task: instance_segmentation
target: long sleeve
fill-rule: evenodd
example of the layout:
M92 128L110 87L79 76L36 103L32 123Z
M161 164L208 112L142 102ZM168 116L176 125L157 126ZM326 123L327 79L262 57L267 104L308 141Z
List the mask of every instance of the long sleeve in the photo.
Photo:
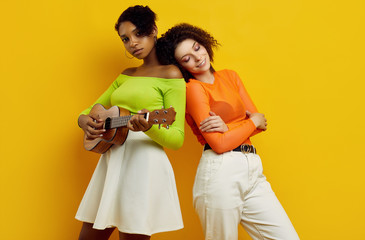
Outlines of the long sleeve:
M85 114L85 115L89 114L92 108L96 103L100 103L101 104L105 107L108 108L112 106L111 103L111 96L114 91L119 87L120 83L118 82L119 78L119 76L109 87L93 104L79 114Z
M258 111L252 100L249 95L240 78L236 72L232 71L231 72L232 74L234 79L236 80L236 84L238 89L239 94L245 106L250 113L257 113ZM251 137L263 131L260 129L255 129L255 131L249 136Z
M236 123L229 124L229 130L224 133L216 132L208 133L204 132L200 132L200 133L215 152L220 153L226 152L231 150L243 143L247 139L249 138L256 128L251 119L247 119ZM186 99L187 103L187 111L191 116L197 126L199 126L200 122L209 117L210 106L209 97L202 86L198 84L188 84Z
M159 129L157 125L153 125L145 134L149 136L154 141L165 147L173 149L177 149L182 146L184 139L184 126L185 104L185 96L186 88L184 79L171 79L151 77L135 76L131 76L120 74L117 78L111 85L89 108L84 110L81 114L89 114L90 111L95 103L99 103L108 108L114 105L128 110L132 114L136 114L139 110L146 109L151 111L162 108L163 105L166 108L173 107L177 113L175 118L175 122L167 129L163 128Z
M162 126L159 130L157 125L153 125L149 130L145 132L149 137L161 145L168 148L176 150L181 147L184 141L184 127L185 105L185 101L186 97L185 92L186 92L185 83L183 79L174 79L169 83L169 87L166 91L163 96L163 104L165 108L169 108L171 106L175 109L176 115L174 123L167 129Z

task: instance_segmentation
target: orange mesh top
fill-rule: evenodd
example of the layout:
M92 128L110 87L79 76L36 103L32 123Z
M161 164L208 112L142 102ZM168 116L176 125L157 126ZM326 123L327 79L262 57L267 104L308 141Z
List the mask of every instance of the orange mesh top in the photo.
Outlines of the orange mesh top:
M246 110L252 113L258 112L255 106L250 98L237 73L231 70L221 70L214 73L215 80L213 84L206 83L193 79L187 84L186 97L186 120L202 145L208 143L215 152L220 153L229 151L244 143L251 144L249 137L254 135L262 130L257 130L252 120L247 117ZM199 131L200 122L210 116L208 111L212 111L221 117L228 127L229 130L224 133L216 132L207 133Z

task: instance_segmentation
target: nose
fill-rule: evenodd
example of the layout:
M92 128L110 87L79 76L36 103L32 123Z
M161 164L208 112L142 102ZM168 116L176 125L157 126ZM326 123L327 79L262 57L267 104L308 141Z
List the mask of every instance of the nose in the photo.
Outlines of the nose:
M130 40L130 47L133 48L137 46L137 40L136 39L131 37Z
M201 55L197 55L195 56L196 62L199 62L202 58L202 56Z

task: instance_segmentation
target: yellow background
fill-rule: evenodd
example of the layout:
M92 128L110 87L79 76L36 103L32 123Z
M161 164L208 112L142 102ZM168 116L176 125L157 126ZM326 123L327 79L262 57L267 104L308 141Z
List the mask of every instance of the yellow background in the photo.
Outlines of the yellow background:
M124 68L141 64L136 59L130 60L125 57L122 44L113 28L119 14L131 4L148 4L158 15L159 34L176 23L185 21L208 29L223 46L216 52L215 69L227 68L237 70L259 110L267 115L269 131L252 138L263 160L265 174L292 221L302 240L363 239L365 226L364 130L364 1L295 0L173 1L59 0L51 1L1 0L0 15L1 124L3 131L1 140L0 191L0 239L76 239L82 224L73 218L98 159L98 155L82 150L82 132L75 123L79 112L91 104L109 85ZM192 207L192 187L201 149L190 129L186 128L185 145L178 151L168 151L175 173L185 226L183 230L155 235L151 239L203 239L202 230ZM249 239L241 228L240 233L243 239Z

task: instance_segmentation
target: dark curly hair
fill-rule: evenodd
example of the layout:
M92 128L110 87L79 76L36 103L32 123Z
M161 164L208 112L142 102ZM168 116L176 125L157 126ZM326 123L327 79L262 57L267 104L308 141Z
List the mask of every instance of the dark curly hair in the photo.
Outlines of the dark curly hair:
M212 62L214 55L213 48L218 48L219 44L215 38L212 35L206 31L200 28L187 23L181 23L171 28L165 33L157 40L156 48L156 52L159 62L164 65L173 64L177 66L181 71L186 82L189 82L189 79L194 78L193 75L182 67L180 65L177 61L174 56L177 45L181 42L187 39L192 39L196 41L205 47ZM214 73L214 68L211 66L210 70Z
M134 6L130 7L123 12L118 19L117 23L115 25L115 29L118 33L120 26L122 22L129 21L135 25L139 31L139 33L143 36L148 36L152 33L153 29L156 25L155 23L156 19L156 14L147 6L135 5L137 6Z

